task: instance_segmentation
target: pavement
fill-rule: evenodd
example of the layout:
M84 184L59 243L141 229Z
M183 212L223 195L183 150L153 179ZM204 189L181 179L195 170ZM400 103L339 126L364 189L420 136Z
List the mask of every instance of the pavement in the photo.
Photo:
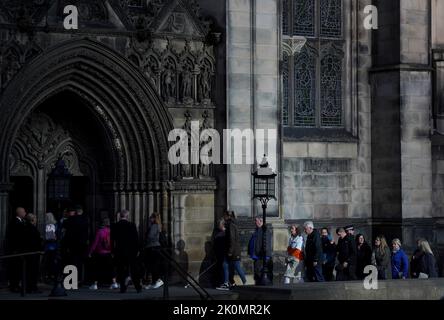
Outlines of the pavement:
M109 287L102 287L95 291L89 290L88 286L83 286L76 290L66 290L67 296L61 297L49 297L52 287L45 284L39 284L39 290L43 293L33 294L27 294L22 298L19 293L12 293L5 287L0 287L0 300L98 300L163 300L163 296L164 292L163 288L152 290L143 290L139 293L137 293L133 286L129 286L127 292L122 294L117 290L110 290ZM197 292L191 287L186 288L182 286L169 286L169 300L199 300L200 298ZM214 289L205 289L214 300L235 300L237 297L237 293L230 291L222 291Z

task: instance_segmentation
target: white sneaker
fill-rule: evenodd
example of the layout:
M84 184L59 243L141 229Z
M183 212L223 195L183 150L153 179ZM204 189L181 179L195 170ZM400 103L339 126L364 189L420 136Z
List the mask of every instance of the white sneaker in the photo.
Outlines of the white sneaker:
M98 290L98 288L97 284L94 284L90 286L89 289L92 290Z
M230 287L228 283L223 283L225 284L220 285L222 286L216 287L216 290L221 290L226 291L230 290Z
M158 279L154 285L153 284L152 289L157 289L163 286L164 282L160 279Z
M120 287L120 285L119 284L115 282L116 283L112 283L110 287L111 290L115 289L119 289Z
M154 288L153 287L151 284L146 286L145 287L144 289L146 290L150 290Z

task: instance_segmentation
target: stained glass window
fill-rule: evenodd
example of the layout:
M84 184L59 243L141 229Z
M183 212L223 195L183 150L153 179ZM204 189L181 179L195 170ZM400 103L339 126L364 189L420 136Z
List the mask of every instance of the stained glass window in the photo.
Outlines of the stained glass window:
M305 127L343 127L343 96L344 74L343 63L344 55L342 51L346 43L342 37L343 17L343 0L282 0L282 26L283 40L286 44L284 51L282 69L283 88L282 109L282 122L284 126ZM305 36L307 41L301 52L291 55L288 48L292 41L291 36Z
M283 0L282 3L282 16L281 14L282 22L282 34L285 35L290 35L289 24L289 19L290 11L288 10L289 8L289 4L288 6L290 0Z
M283 69L282 67L283 73L283 117L282 122L283 120L283 125L288 125L289 115L289 85L290 87L289 78L289 62L288 55L284 54L283 63Z
M312 127L316 125L315 118L316 114L315 110L316 106L316 60L305 50L295 57L294 70L294 126Z
M342 124L342 59L336 55L328 52L321 60L321 126L332 127L341 126Z
M293 35L312 36L314 35L315 27L315 0L293 0Z
M342 33L342 0L320 0L320 32L321 36L330 37L340 37Z

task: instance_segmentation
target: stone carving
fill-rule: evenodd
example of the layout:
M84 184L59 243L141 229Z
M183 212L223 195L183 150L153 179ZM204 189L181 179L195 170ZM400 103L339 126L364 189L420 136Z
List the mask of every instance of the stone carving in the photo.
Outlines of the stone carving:
M209 164L205 164L200 162L199 165L199 177L202 178L206 178L210 176L210 166ZM209 122L209 115L207 110L205 110L202 115L203 120L202 124L200 128L200 133L204 130L212 128ZM204 141L200 141L200 150L201 150L203 146L212 141L210 136L208 139ZM210 157L212 156L211 151L209 155Z
M144 68L144 72L145 74L150 80L157 89L157 85L159 69L158 63L156 60L153 56L149 56L148 60Z
M39 54L42 50L34 41L23 44L17 41L16 36L12 36L5 44L0 41L0 89L5 88L8 84L19 71L22 67L24 62L26 63L33 58Z
M201 100L204 104L209 103L211 96L210 97L212 87L211 83L212 79L212 74L211 63L207 60L205 59L201 70L200 79Z
M177 52L177 47L172 48L168 39L168 44L162 51L155 47L155 43L141 43L134 40L131 44L131 49L127 55L128 58L135 57L145 57L144 59L140 59L139 66L148 79L153 83L163 100L171 107L175 104L188 106L201 104L208 105L212 105L212 84L214 72L214 60L212 48L204 47L200 50L192 49L190 42L186 41L181 49L181 51Z
M43 114L38 113L30 116L21 130L19 134L19 139L21 140L28 150L29 155L34 157L39 167L43 168L48 157L59 145L64 140L69 138L67 132L60 127L54 124L52 120L47 116Z
M169 59L165 68L163 75L163 97L165 101L171 103L171 102L175 102L176 96L176 75L174 62L170 61Z
M63 17L63 11L66 5L76 5L78 9L79 19L80 23L108 23L108 11L103 1L79 0L62 0L58 7L58 13L59 17Z
M22 160L12 157L10 157L14 159L13 165L11 166L10 171L11 176L25 176L32 177L32 171L29 165Z
M168 19L166 23L166 27L161 31L165 32L178 33L183 33L185 30L185 23L186 23L184 14L179 12L173 12Z
M0 11L4 13L4 16L8 18L11 23L15 23L19 28L21 32L31 31L28 29L37 24L43 19L49 8L50 4L50 0L30 0L26 1L20 0L2 0L0 3Z
M307 40L305 37L301 36L293 36L291 37L284 37L282 44L282 48L283 52L289 56L293 56L301 51L301 50L304 46Z
M191 140L190 140L192 132L191 131L191 114L188 109L184 114L185 118L185 122L182 128L186 131L189 139L188 144L188 150L192 149L191 148ZM188 155L188 163L186 164L181 164L181 168L180 173L183 178L192 178L191 162L190 153Z
M18 72L20 70L21 66L19 62L19 56L16 52L12 51L5 58L5 59L2 64L1 71L1 80L2 88L5 88L6 86Z
M181 97L183 103L188 103L192 102L192 92L193 80L193 76L190 70L186 68L182 73L182 79L181 83L182 87Z

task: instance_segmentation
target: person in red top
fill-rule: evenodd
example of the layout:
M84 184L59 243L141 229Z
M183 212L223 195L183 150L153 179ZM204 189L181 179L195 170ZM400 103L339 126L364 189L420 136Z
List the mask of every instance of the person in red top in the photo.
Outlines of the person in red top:
M97 290L99 279L104 283L108 283L112 278L112 283L110 289L118 289L119 287L113 274L113 263L111 252L110 225L110 221L108 218L104 218L101 226L98 230L96 234L95 238L89 250L89 257L93 259L92 268L93 266L94 283L90 287L91 290Z

